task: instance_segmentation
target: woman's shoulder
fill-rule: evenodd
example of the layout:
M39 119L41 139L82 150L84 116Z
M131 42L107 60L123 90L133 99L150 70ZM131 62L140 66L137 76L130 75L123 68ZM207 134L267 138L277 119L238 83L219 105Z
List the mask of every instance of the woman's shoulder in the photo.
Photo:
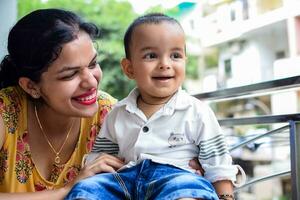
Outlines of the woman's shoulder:
M5 87L7 88L2 88L0 91L0 97L3 98L7 98L9 95L10 94L15 92L16 91L16 87Z
M117 101L117 99L116 99L109 94L101 90L99 90L98 93L98 103L101 105L112 105L116 103Z
M11 106L16 107L16 106L19 107L26 96L22 90L21 88L17 87L8 87L0 90L0 109L8 106L11 107Z
M17 126L18 128L18 121L20 114L23 109L25 98L26 100L26 95L22 90L21 88L17 87L6 87L8 88L1 89L0 92L0 114L2 117L4 124L8 129L9 132L14 133L16 129Z
M7 100L12 100L14 101L19 99L23 97L24 97L24 93L22 89L20 87L16 86L9 86L11 87L2 88L0 91L0 98L4 100L4 99Z

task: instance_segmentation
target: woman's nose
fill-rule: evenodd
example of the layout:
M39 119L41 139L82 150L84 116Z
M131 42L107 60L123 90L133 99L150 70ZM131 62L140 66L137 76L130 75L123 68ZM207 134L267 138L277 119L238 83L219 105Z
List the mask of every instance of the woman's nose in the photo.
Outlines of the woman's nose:
M95 82L97 82L97 81L93 73L93 70L92 70L88 68L84 68L81 73L81 86L85 88L88 88L92 86L94 87L95 86Z

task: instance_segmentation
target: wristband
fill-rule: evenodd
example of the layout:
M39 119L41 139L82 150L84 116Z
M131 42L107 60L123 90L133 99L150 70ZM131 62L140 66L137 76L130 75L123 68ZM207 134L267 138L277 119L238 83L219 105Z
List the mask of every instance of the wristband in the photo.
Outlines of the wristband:
M234 195L230 194L222 194L218 195L219 200L235 200Z

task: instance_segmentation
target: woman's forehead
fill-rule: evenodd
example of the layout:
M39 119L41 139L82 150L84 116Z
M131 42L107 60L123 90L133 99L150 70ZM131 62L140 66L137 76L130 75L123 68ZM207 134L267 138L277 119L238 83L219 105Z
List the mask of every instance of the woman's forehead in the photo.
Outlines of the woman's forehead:
M53 62L53 66L57 67L66 66L84 66L88 64L95 56L96 52L93 42L88 34L84 33L80 33L77 38L67 43L62 46L62 50L59 55L57 59Z

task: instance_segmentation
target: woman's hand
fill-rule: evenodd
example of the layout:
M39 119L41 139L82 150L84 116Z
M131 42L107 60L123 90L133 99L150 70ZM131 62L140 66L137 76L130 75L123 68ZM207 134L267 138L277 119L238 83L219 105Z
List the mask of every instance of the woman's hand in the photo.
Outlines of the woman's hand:
M96 159L85 164L85 165L81 170L79 174L74 181L70 182L67 186L67 190L70 190L76 182L77 182L85 178L90 177L96 174L106 172L111 172L109 173L115 172L123 166L125 165L124 160L114 156L108 154L102 153Z
M110 172L110 173L114 172L123 166L124 166L124 162L123 160L119 158L108 154L102 153L95 159L94 160L87 163L85 165L82 169L78 177L80 179L81 179L92 176L96 174L106 172Z
M197 158L193 158L193 159L189 161L189 165L192 169L196 170L195 173L199 175L203 176L205 171L204 170L199 162Z

